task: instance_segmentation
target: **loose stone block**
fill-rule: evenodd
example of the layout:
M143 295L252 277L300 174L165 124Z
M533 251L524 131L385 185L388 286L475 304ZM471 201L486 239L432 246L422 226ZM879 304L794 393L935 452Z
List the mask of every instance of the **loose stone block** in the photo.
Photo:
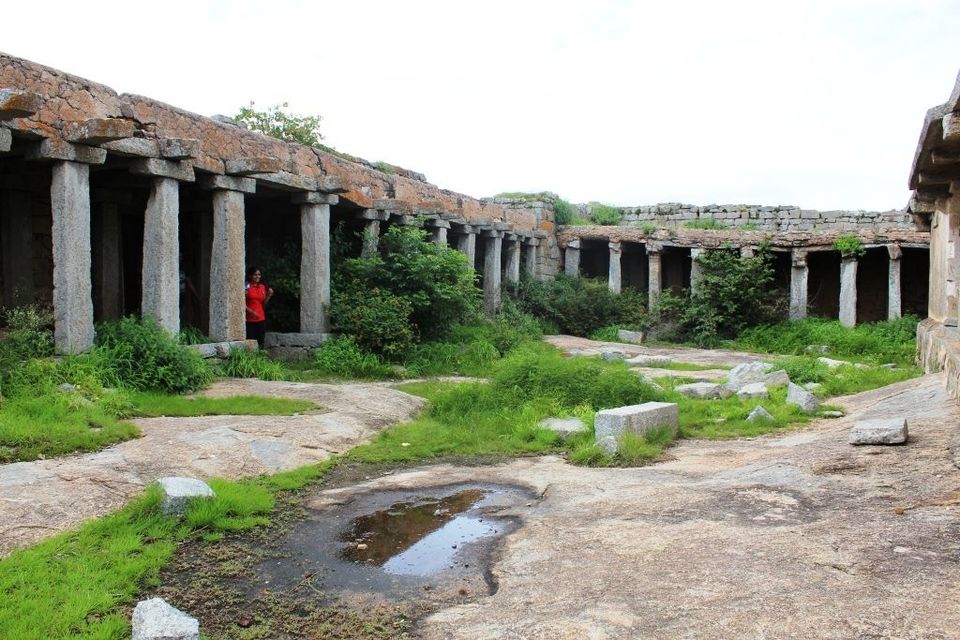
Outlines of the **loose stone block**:
M789 384L791 381L786 371L781 369L781 370L774 371L766 375L762 381L769 387L782 386Z
M216 493L204 482L195 478L173 477L158 478L157 482L163 493L162 510L164 514L182 514L186 509L189 500L200 497L213 497Z
M130 137L106 142L101 144L103 148L116 155L127 157L159 157L160 153L158 145L156 141L143 138L136 138Z
M195 182L195 175L193 167L190 163L173 161L155 158L139 158L131 162L130 171L135 174L167 178L183 182Z
M773 421L774 417L762 406L758 406L753 409L746 419L749 422L764 422Z
M893 418L871 419L857 421L849 433L848 442L852 445L870 445L903 444L908 440L908 429L907 420L902 417Z
M160 597L138 602L133 612L132 619L132 640L199 640L199 622L194 618L170 605Z
M702 382L686 384L675 387L675 390L685 396L702 399L709 399L725 397L730 395L730 391L722 385L716 383Z
M786 400L787 404L792 404L798 406L805 413L815 413L819 407L819 400L811 393L802 387L791 382L788 386L788 391Z
M588 429L585 423L579 418L574 417L564 418L558 418L553 417L542 420L539 424L541 428L549 429L563 438L566 439L573 435L587 431Z
M674 403L648 402L643 404L626 406L613 409L602 410L596 414L595 423L596 440L599 445L606 437L612 437L616 440L626 430L641 436L650 431L661 428L667 428L676 433L679 423L679 416L678 405Z
M737 390L746 384L763 381L773 368L772 364L757 361L737 365L727 373L727 386L732 390Z
M743 385L737 392L737 396L740 398L746 399L769 398L769 392L765 383L761 382L756 382Z
M632 331L620 329L618 332L618 339L624 342L634 344L640 344L643 342L644 334L643 332Z

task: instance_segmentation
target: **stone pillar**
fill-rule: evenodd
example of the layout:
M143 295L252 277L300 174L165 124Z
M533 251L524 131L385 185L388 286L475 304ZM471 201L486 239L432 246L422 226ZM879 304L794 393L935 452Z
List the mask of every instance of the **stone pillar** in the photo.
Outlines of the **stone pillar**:
M841 324L846 327L852 327L856 325L857 295L857 269L858 261L856 256L843 256L841 264L839 306L839 319Z
M380 232L380 219L370 219L365 223L362 241L361 257L366 258L376 256L378 252L378 243Z
M646 242L646 248L648 263L648 304L651 309L656 305L661 293L661 284L662 280L661 259L662 246L658 243Z
M691 295L696 295L698 292L702 269L698 261L699 258L704 254L705 250L701 248L691 248L690 253L691 262L690 277L690 289Z
M750 258L754 257L755 253L754 247L747 245L740 247L740 254L741 258Z
M31 304L34 296L33 261L33 225L28 192L8 187L0 195L0 237L2 237L3 305L8 308Z
M462 234L458 237L457 246L457 250L464 254L467 258L467 263L471 269L476 269L476 233L471 226L464 226Z
M608 242L609 256L608 281L608 287L611 292L617 294L621 293L622 283L621 266L622 248L620 242Z
M330 331L329 313L330 299L330 206L338 203L338 196L315 193L308 193L297 197L301 204L301 232L302 238L300 331L308 334L326 333Z
M902 249L898 244L892 244L887 246L889 258L888 269L888 320L894 320L900 318L902 314L901 279Z
M167 177L154 177L145 213L143 249L141 311L144 316L153 316L158 324L172 334L178 333L180 326L179 301L180 285L179 256L179 184L177 180Z
M432 233L433 242L441 247L448 247L448 230L450 226L449 223L443 220L435 220L431 223L433 224Z
M791 254L791 262L790 299L789 320L799 320L807 317L808 295L808 275L807 254L805 250L794 249Z
M484 310L490 315L495 315L499 310L501 302L501 264L502 232L496 231L488 231L484 233L486 242L483 285L484 293Z
M521 241L515 234L508 234L506 244L506 261L505 278L508 283L515 284L519 282L520 274L520 263Z
M123 303L122 255L119 204L116 200L107 199L96 203L96 222L94 226L97 236L97 241L93 255L93 263L94 282L93 295L100 320L117 319L123 315Z
M578 238L567 243L564 254L564 268L566 275L573 277L579 277L580 273L580 255L581 243Z
M57 352L66 354L81 352L93 347L94 337L93 306L91 294L91 267L89 165L70 161L54 162L52 173L51 196L54 301L55 343Z
M524 272L532 279L536 278L537 272L537 256L539 240L535 238L531 238L527 240L527 251L524 257L523 263L524 267Z
M244 282L246 265L245 250L245 207L244 194L255 193L256 185L255 179L226 176L210 176L201 181L201 187L213 189L212 237L210 242L209 275L208 329L209 337L215 341L243 340L246 336L245 319L246 315L244 290L240 283Z

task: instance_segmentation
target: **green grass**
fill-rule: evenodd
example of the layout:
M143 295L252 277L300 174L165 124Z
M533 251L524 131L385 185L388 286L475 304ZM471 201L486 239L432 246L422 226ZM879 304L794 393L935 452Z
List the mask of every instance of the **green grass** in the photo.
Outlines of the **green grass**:
M792 381L798 384L813 383L822 384L821 388L816 390L815 394L821 397L830 397L850 394L877 388L912 378L922 373L918 367L914 366L891 369L874 366L863 368L845 365L832 369L817 361L817 356L785 356L771 361L776 369L784 369Z
M727 370L731 368L729 365L713 364L708 365L695 363L676 361L671 361L669 364L657 365L652 368L680 371L695 371L718 370Z
M245 349L234 349L230 353L228 358L222 362L219 368L219 373L224 376L242 378L257 378L270 381L289 379L291 375L289 370L281 362L270 360L263 351L249 351Z
M130 394L134 415L141 417L156 417L160 416L177 417L216 415L290 415L317 410L318 406L310 401L261 396L243 395L219 398L171 396L163 394L146 392L138 392Z
M701 218L703 219L691 220L685 223L684 222L684 227L692 229L717 230L724 230L729 229L729 226L713 218Z
M78 451L91 451L125 440L139 436L140 432L135 426L120 419L110 410L79 395L56 392L34 396L24 395L3 401L0 411L0 462L26 461L52 457Z

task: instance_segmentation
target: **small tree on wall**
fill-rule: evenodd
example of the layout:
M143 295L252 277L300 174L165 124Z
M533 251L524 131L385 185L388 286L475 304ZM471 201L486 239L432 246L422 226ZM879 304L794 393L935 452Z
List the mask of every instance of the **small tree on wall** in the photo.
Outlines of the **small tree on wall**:
M321 133L320 128L321 116L294 115L285 111L289 106L287 102L269 107L265 110L257 110L252 100L248 106L240 108L234 119L239 123L250 129L284 141L298 143L314 147L323 147L322 141L324 137Z

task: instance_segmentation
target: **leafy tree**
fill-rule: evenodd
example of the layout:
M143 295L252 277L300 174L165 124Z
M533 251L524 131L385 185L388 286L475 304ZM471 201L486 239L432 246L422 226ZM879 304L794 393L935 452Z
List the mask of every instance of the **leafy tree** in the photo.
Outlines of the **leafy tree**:
M322 147L323 136L320 131L321 116L307 116L291 114L285 111L289 106L287 102L269 107L262 111L255 109L255 104L252 100L248 106L240 108L234 119L251 130L260 132L275 138L289 142L299 143L313 147Z

